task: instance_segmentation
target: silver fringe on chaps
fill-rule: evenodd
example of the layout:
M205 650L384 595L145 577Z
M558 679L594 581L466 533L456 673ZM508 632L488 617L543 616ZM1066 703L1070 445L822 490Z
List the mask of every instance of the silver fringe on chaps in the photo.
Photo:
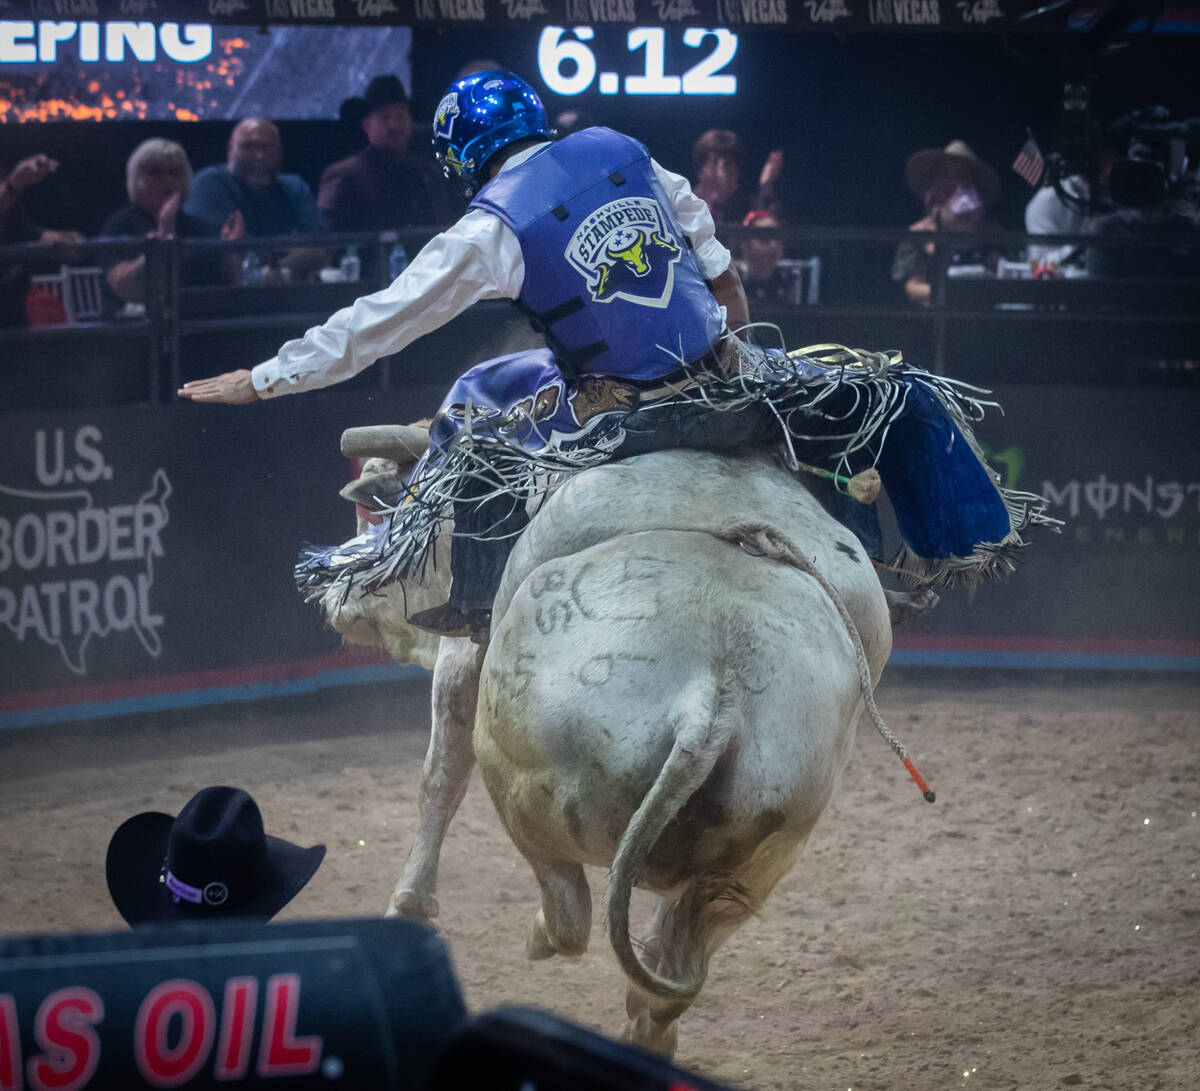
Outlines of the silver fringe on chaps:
M422 579L435 552L431 547L439 535L453 533L454 503L469 495L476 504L505 495L515 504L534 507L569 476L609 461L625 437L624 424L633 414L689 406L713 413L739 412L759 402L778 421L778 438L791 469L819 460L844 479L875 462L893 424L904 411L911 384L918 383L941 404L995 484L1009 515L1009 531L998 540L977 545L969 555L927 558L903 544L892 565L904 583L915 586L972 584L1009 574L1030 527L1061 528L1061 521L1046 514L1047 501L1037 494L1002 489L997 474L988 467L971 428L995 402L984 400L988 391L904 364L899 352L875 353L827 343L790 352L766 351L729 336L717 366L686 369L684 379L640 392L636 409L613 413L598 427L589 427L586 443L568 444L553 433L538 450L530 450L512 441L513 423L493 412L474 414L468 402L464 424L448 445L427 453L412 474L405 494L384 522L338 547L306 549L296 568L297 584L307 600L319 599L337 582L348 596L352 590L371 592L400 579Z

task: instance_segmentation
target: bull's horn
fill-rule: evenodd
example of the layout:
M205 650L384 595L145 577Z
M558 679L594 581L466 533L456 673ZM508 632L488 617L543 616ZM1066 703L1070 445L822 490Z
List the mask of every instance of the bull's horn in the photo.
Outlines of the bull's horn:
M342 488L338 493L341 497L372 510L379 510L382 505L390 506L396 504L404 487L404 479L400 474L393 470L388 472L364 474Z
M400 464L411 463L422 456L429 444L429 429L416 425L379 425L350 428L344 431L341 438L341 453L348 457L387 457Z

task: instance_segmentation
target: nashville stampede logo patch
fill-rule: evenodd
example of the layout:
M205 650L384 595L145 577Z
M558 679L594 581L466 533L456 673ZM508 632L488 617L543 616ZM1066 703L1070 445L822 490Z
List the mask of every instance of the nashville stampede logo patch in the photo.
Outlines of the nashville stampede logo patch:
M680 248L667 230L661 208L652 198L633 196L608 203L588 216L574 233L564 253L569 262L584 276L593 299L598 302L610 302L617 298L656 308L667 308L672 293L675 265L681 254Z

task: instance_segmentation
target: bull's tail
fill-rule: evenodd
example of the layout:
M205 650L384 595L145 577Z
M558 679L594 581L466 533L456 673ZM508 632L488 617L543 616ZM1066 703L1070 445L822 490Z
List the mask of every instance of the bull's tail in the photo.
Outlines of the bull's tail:
M735 724L733 688L725 684L724 669L715 665L706 677L686 693L675 744L654 783L633 816L620 842L609 876L607 919L610 941L622 970L633 983L650 995L665 999L689 1001L697 995L706 977L707 960L700 956L681 968L681 980L668 980L645 966L635 953L629 932L629 912L631 892L650 853L662 833L708 776L731 741Z

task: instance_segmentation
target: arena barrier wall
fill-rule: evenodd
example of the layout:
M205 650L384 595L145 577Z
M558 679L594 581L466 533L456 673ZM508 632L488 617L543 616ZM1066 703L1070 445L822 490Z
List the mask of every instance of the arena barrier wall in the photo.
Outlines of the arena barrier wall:
M116 1091L162 1087L372 1091L514 1091L535 1086L541 1091L722 1091L723 1086L677 1068L661 1058L534 1009L508 1009L469 1018L444 942L431 930L399 919L265 924L227 920L210 924L189 922L118 933L42 936L0 940L0 1091Z
M463 1025L467 1014L444 944L432 931L405 921L362 920L341 922L180 924L121 933L0 940L0 1089L17 1091L24 1075L31 1088L215 1087L401 1089L428 1087L437 1054Z
M421 386L402 399L395 393L320 393L246 407L171 405L6 415L0 428L0 656L5 666L0 684L0 726L14 726L307 692L324 686L400 678L420 672L398 666L370 649L341 648L340 639L298 595L290 572L302 542L336 543L354 535L354 508L337 494L353 473L338 447L345 426L418 418L438 405L439 392Z
M947 590L935 610L911 628L897 629L891 664L923 666L1195 671L1200 668L1200 452L1194 439L1200 417L1200 392L1193 389L1065 387L1002 387L994 392L1005 413L991 412L975 431L1007 487L1040 493L1050 500L1049 512L1065 522L1060 535L1040 533L1019 558L1017 572L1007 580L979 587L974 594Z
M307 692L327 686L403 678L417 674L369 651L346 649L295 591L291 573L298 546L307 541L328 544L352 536L353 509L336 495L351 473L337 446L344 426L411 419L437 406L436 390L405 394L315 394L246 408L176 405L4 416L0 439L0 728ZM1009 486L1044 493L1066 525L1061 535L1043 534L1022 556L1016 576L975 593L948 592L930 616L897 634L893 663L905 666L977 666L1168 670L1200 670L1200 453L1194 440L1200 395L1192 390L1011 387L996 392L1007 414L991 413L976 431Z

